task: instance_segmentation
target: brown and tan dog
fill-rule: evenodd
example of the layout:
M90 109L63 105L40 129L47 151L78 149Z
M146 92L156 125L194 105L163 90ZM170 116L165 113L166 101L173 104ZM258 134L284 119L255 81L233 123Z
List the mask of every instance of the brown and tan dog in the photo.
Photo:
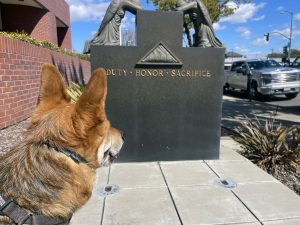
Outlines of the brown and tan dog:
M53 65L47 64L42 67L42 79L37 108L32 116L30 125L26 131L24 141L6 154L0 157L0 195L10 198L19 206L35 214L58 218L67 218L85 203L91 195L95 178L95 169L100 167L110 165L117 156L123 144L122 132L111 127L105 113L105 102L107 91L106 73L104 69L97 69L93 74L83 94L75 104L70 103L62 77L58 71ZM68 152L73 152L73 157L68 156Z

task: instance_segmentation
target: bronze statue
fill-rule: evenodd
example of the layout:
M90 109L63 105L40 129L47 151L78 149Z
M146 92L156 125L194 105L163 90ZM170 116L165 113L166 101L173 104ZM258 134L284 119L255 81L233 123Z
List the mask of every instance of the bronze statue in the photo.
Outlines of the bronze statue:
M84 49L84 53L90 53L90 45L93 44L103 45L107 45L116 46L121 44L119 42L120 38L119 29L121 22L124 17L126 11L130 11L131 13L136 14L137 10L142 10L143 8L139 0L112 0L108 8L100 26L98 30L91 41L86 41Z
M203 3L202 0L194 0L190 1L186 0L177 0L177 11L181 11L185 14L189 14L189 17L192 22L194 26L195 32L193 40L194 40L193 45L193 47L204 47L202 48L210 47L214 47L219 48L224 47L220 40L215 36L211 20L208 11L206 7Z

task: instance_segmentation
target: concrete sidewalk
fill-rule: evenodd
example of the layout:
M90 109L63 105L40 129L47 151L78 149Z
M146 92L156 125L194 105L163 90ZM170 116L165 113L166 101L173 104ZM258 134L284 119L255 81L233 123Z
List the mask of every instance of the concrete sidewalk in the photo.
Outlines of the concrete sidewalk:
M77 225L189 225L211 224L260 225L300 225L300 197L262 170L234 151L239 147L230 139L221 139L221 147L220 160L216 161L209 160L166 162L114 164L111 168L104 168L99 170L97 183L93 195L87 204L74 215L72 222ZM120 192L103 198L98 194L99 188L107 183L120 185ZM238 186L232 189L223 188L215 185L217 178L228 178L237 182Z

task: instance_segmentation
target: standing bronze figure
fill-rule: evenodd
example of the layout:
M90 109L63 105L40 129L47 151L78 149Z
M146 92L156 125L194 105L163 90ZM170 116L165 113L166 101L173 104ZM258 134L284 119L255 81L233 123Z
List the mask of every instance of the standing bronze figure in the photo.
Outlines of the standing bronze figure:
M177 11L181 11L185 14L189 14L190 19L192 22L194 26L195 31L194 38L193 47L204 47L202 48L210 47L214 47L219 48L224 47L220 40L215 36L211 20L208 11L206 7L201 0L194 0L190 1L184 0L177 0Z
M112 0L108 8L100 26L98 30L91 41L86 41L84 49L84 53L90 53L90 44L106 45L115 46L120 45L120 36L119 29L121 22L125 15L125 11L129 11L135 15L137 11L143 9L139 0Z

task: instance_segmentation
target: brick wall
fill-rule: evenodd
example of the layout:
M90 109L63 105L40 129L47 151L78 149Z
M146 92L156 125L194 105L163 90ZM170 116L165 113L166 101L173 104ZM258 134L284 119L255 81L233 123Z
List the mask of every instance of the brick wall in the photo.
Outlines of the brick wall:
M70 26L70 20L69 5L63 0L37 0L37 2L38 2L50 11L54 13L56 17L57 17L68 26Z
M36 0L45 7L51 12L55 14L55 16L59 19L65 24L68 26L62 29L58 29L58 33L57 34L58 38L62 38L61 32L65 32L65 34L63 40L58 40L58 43L61 48L72 49L71 38L71 31L70 12L69 5L63 0L50 0L52 1L46 0Z
M66 29L66 35L65 35L60 47L62 48L71 49L71 32L70 17L70 13L69 6L66 2L65 0L50 0L52 1L46 0L36 0L51 12L55 14L55 16L61 20L67 26ZM58 33L58 37L60 37L59 35Z
M44 9L21 5L5 4L2 5L2 18L3 30L13 32L20 31L24 31L32 37L41 40L45 40L57 44L62 48L71 49L70 17L68 5L63 1L60 0L61 3L56 6L51 6L50 9ZM67 26L64 28L64 36L57 32L57 28L56 17L60 19ZM60 40L58 44L58 36ZM60 9L60 5L62 5Z
M70 84L70 81L75 81L79 83L86 83L90 76L90 62L78 59L78 58L69 56L36 46L20 41L0 36L0 129L10 126L29 117L35 108L40 84L40 79L41 67L43 63L51 63L56 65L64 77L66 84Z
M29 34L33 37L41 40L45 40L53 43L57 43L56 26L56 22L55 15L47 10L43 9L25 6L17 5L3 5L2 7L3 29L6 31L13 32L20 31L24 31Z

